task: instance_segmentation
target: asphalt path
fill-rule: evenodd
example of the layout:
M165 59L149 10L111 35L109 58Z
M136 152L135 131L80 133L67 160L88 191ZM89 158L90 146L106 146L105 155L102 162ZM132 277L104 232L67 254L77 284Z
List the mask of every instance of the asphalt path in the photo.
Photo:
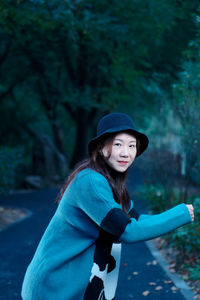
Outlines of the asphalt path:
M21 287L25 271L33 255L41 237L56 209L57 205L55 201L58 191L56 188L49 190L42 190L33 192L19 193L0 198L0 205L10 206L22 208L26 208L30 212L29 216L0 232L0 300L21 300L20 294ZM147 247L146 243L141 242L131 245L123 245L119 282L116 296L116 300L127 300L132 299L137 300L141 299L156 300L164 299L173 300L185 300L184 296L171 280ZM141 176L138 170L133 169L128 179L128 184L130 193L137 184L141 183ZM146 204L144 199L135 199L135 205L139 212L141 213L146 211ZM77 300L75 299L65 299L68 300Z

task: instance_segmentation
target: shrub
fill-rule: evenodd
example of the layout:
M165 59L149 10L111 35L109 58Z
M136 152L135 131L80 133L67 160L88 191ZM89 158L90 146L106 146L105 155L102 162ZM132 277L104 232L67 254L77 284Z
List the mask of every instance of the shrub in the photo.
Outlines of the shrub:
M162 185L156 186L152 184L145 184L139 188L140 192L143 197L143 198L147 199L149 204L150 204L150 209L151 209L153 213L159 213L166 209L167 208L166 201L166 191L163 187Z
M165 188L165 186L160 183L156 184L158 185L150 184L146 184L142 186L139 187L140 192L145 199L147 199L151 209L153 213L160 213L166 210L179 203L181 198L182 198L182 193L179 189L174 187L173 189Z
M187 199L187 203L193 204L195 213L195 221L185 226L181 227L172 233L164 237L166 238L171 247L175 246L179 250L180 250L182 254L189 254L192 252L200 252L200 197L195 196L191 196L191 197ZM160 213L169 208L173 206L182 202L182 192L177 188L172 188L169 190L167 190L161 185L154 186L156 185L149 184L144 186L140 188L141 193L142 193L144 198L148 199L152 213Z
M193 203L195 214L195 221L192 223L183 227L182 227L172 233L171 245L173 246L175 245L180 251L184 253L188 253L192 251L199 252L200 252L200 197L195 197L197 198L191 199L187 202Z

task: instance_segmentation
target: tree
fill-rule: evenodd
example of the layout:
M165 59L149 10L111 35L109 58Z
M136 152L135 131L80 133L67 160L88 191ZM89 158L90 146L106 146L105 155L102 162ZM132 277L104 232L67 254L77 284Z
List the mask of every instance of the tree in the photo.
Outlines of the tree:
M12 107L18 103L18 109L22 112L15 115L15 122L19 130L24 129L29 136L37 135L38 122L44 118L48 124L48 129L58 151L66 157L68 153L65 132L73 123L76 128L74 142L72 165L86 155L87 138L91 135L98 116L125 105L135 112L144 119L144 115L157 108L156 86L168 86L175 77L181 61L181 53L195 32L195 24L192 20L197 6L197 1L178 1L170 2L165 0L159 1L134 1L126 0L122 2L116 1L97 0L93 2L86 0L79 1L55 0L39 0L17 1L1 1L0 8L0 18L1 32L5 47L9 44L6 58L2 49L3 66L1 72L2 92L7 91L3 106L10 111L15 111ZM31 113L26 105L27 99L24 95L31 97L33 107L39 112L30 118ZM188 27L190 23L188 33L181 36L184 26ZM173 35L176 29L177 42L175 46L173 39ZM166 51L166 47L170 48L170 54ZM22 78L19 83L19 70ZM28 122L19 122L23 118ZM70 124L66 124L65 119L69 120Z
M200 95L199 91L200 87L200 80L199 76L200 68L199 37L197 35L197 39L193 41L190 45L191 45L185 53L186 59L183 65L183 71L179 75L179 81L173 85L173 101L174 115L179 121L181 125L181 129L180 133L181 139L181 145L183 158L185 163L185 167L183 175L185 176L187 184L189 184L191 180L195 183L199 184L200 160L199 150L200 142L200 132L199 127L200 121L200 117L199 113L200 109ZM186 184L186 194L188 187Z

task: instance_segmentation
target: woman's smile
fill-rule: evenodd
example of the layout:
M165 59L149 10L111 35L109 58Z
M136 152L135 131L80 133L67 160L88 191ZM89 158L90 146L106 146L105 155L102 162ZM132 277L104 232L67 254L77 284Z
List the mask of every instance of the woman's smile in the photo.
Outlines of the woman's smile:
M128 161L118 161L121 165L125 165L128 164Z

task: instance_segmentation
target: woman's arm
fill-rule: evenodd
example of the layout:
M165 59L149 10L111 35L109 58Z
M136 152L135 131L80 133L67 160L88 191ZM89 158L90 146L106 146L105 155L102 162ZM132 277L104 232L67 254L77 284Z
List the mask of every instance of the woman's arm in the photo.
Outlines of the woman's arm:
M83 177L82 174L78 180L74 182L74 188L78 193L79 197L78 198L77 204L81 210L99 226L119 240L126 243L131 243L151 239L167 233L179 227L192 221L192 219L188 208L185 204L181 204L163 213L146 217L142 216L137 219L133 218L129 218L122 210L120 204L116 203L113 197L111 188L106 179L100 174L92 170L85 173Z
M184 204L180 204L171 209L168 210L160 214L154 215L147 217L141 216L137 221L131 217L131 222L127 225L123 233L120 238L121 242L130 243L142 241L152 239L164 234L166 234L175 229L186 224L191 222L192 220L188 207Z
M147 218L151 218L152 216L153 215L145 214L139 214L137 210L134 207L133 201L131 201L131 206L129 212L128 212L131 217L135 218L135 219L140 221L145 219ZM194 210L193 205L189 204L186 205L189 211L192 221L194 221Z

